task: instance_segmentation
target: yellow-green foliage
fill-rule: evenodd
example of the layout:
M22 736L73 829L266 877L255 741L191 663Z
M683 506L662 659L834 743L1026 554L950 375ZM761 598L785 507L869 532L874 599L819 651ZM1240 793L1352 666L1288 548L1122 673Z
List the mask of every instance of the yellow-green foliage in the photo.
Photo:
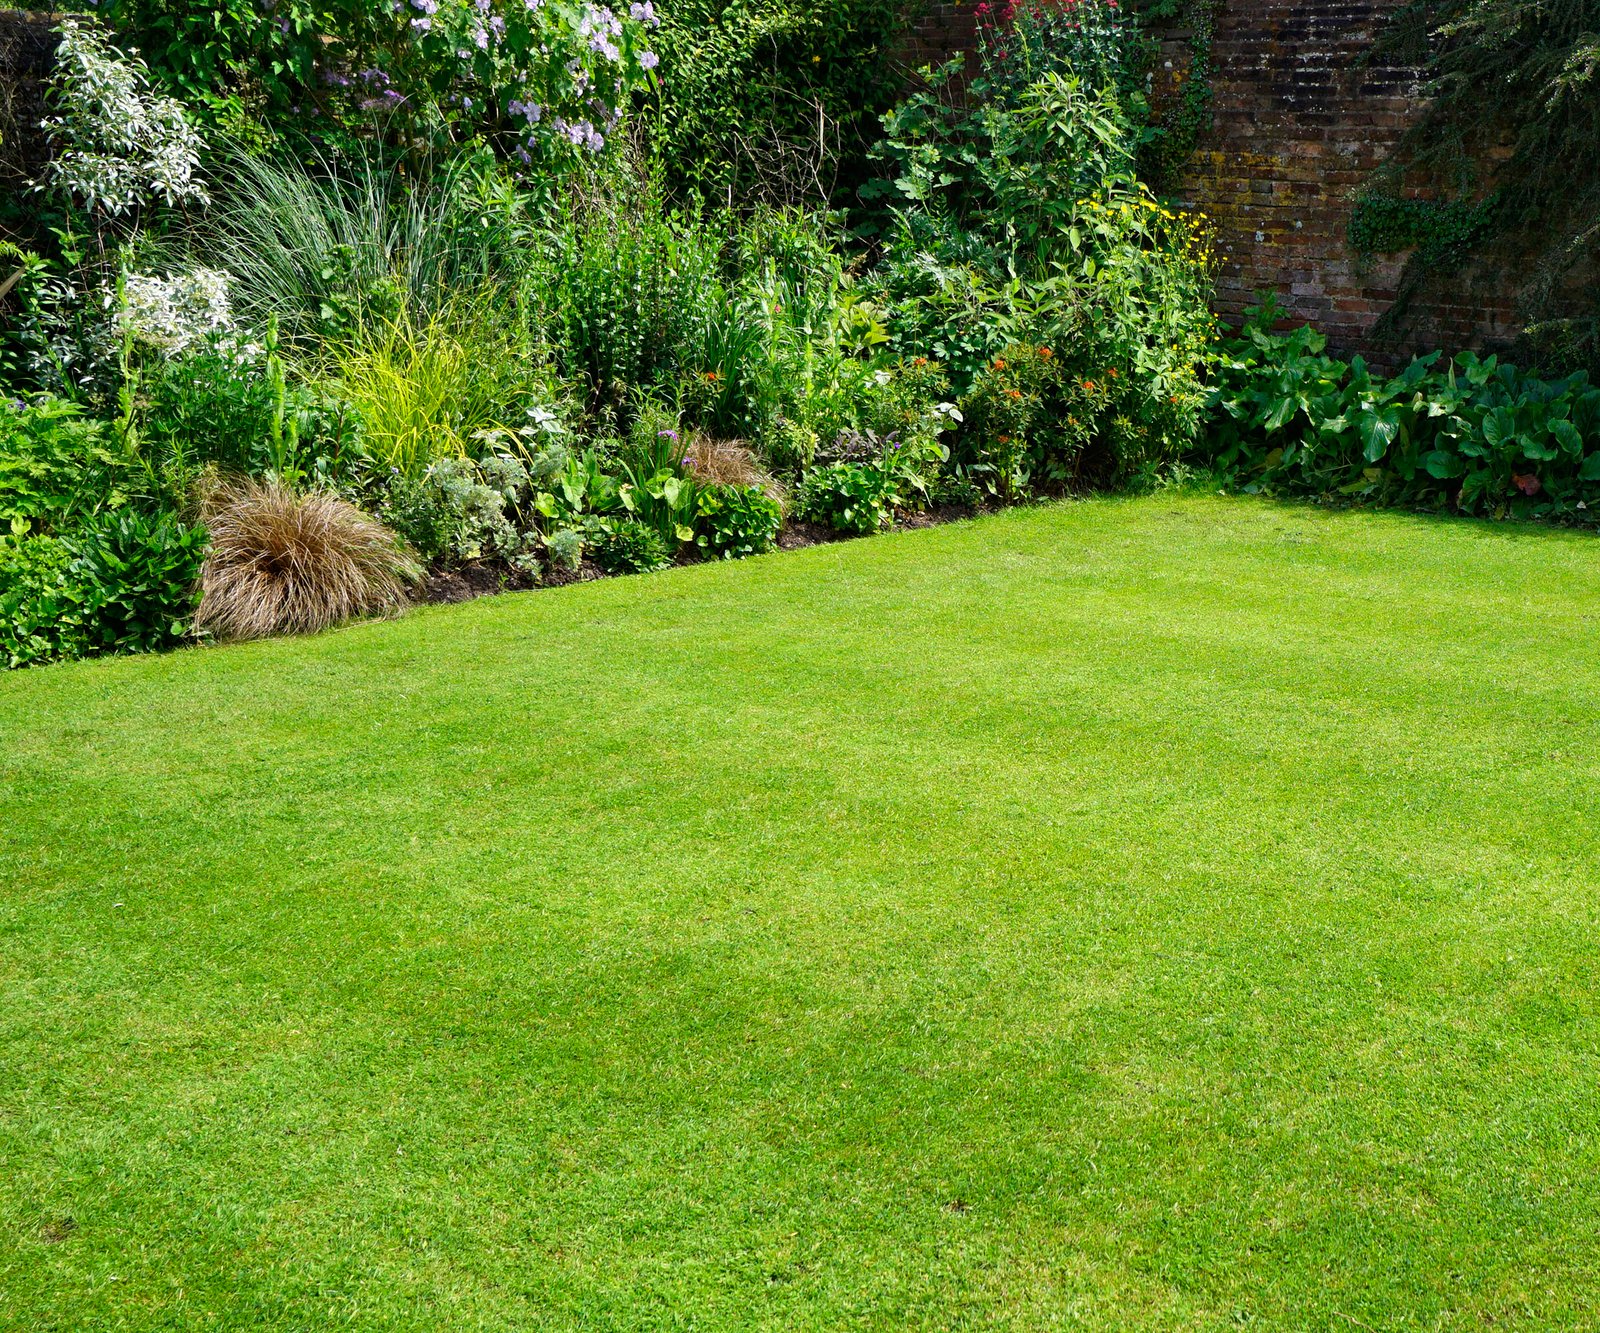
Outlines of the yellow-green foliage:
M363 325L350 340L332 350L323 372L331 388L360 410L368 447L379 461L409 474L420 470L441 457L464 457L481 451L474 437L485 430L501 429L508 416L523 414L524 360L508 331L491 313L487 299L455 302L428 314L405 304L393 318Z

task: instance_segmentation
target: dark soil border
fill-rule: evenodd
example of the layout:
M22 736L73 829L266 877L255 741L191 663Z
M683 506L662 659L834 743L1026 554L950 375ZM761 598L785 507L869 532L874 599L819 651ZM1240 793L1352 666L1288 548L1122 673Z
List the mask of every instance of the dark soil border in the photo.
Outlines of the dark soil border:
M564 586L626 575L611 575L587 558L576 571L550 569L536 575L500 561L477 561L438 567L427 573L417 599L421 605L454 604L498 594ZM918 530L971 519L1000 511L1005 505L987 504L974 507L953 505L900 514L889 531ZM817 545L858 539L852 534L840 533L824 525L796 520L783 524L774 550L787 552ZM690 547L678 558L678 565L707 563Z

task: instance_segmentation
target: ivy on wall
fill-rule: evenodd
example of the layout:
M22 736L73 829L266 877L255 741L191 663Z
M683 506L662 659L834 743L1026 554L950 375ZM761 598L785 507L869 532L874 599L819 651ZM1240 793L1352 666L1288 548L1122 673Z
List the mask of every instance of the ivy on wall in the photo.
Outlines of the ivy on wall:
M1382 254L1415 249L1425 263L1434 266L1463 262L1487 231L1495 203L1492 197L1476 204L1455 200L1438 200L1399 196L1374 189L1360 196L1355 202L1347 231L1351 248L1361 254Z
M1402 296L1479 254L1528 271L1520 292L1521 311L1530 324L1522 355L1550 374L1586 364L1600 373L1600 0L1413 0L1397 14L1378 51L1422 66L1430 100L1395 156L1379 173L1352 229L1352 240L1370 250L1418 246L1402 284ZM1377 201L1399 195L1401 181L1432 180L1445 199L1429 216Z
M1137 10L1148 25L1187 27L1191 56L1190 65L1176 96L1163 109L1154 127L1156 134L1145 147L1142 157L1143 174L1162 190L1174 190L1199 141L1212 122L1215 27L1221 0L1143 0Z

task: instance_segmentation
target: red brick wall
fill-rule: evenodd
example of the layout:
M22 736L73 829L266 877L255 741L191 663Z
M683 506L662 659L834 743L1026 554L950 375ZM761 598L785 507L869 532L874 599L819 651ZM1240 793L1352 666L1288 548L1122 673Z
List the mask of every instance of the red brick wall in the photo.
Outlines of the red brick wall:
M1222 0L1217 12L1213 57L1213 121L1188 166L1180 193L1217 222L1220 268L1217 303L1220 313L1235 321L1262 289L1275 290L1293 322L1313 322L1343 351L1361 351L1384 363L1407 351L1440 346L1450 350L1504 344L1517 331L1508 278L1483 266L1416 293L1392 334L1378 335L1377 322L1395 302L1406 255L1362 256L1349 247L1347 231L1354 197L1398 141L1423 104L1415 70L1370 60L1374 36L1405 0ZM930 48L969 49L974 39L970 5L934 4L917 37L922 60L938 58ZM1163 43L1157 84L1184 79L1191 54L1186 33L1171 33Z
M971 51L976 45L975 7L979 0L925 0L920 9L903 52L904 61L913 68L928 64L937 64L949 59L956 51Z
M1423 104L1416 70L1373 59L1374 38L1404 0L1224 0L1217 15L1213 57L1214 122L1188 166L1184 196L1214 218L1219 230L1219 312L1236 319L1262 288L1276 291L1293 321L1315 323L1336 347L1390 356L1399 351L1441 346L1451 349L1506 342L1516 331L1509 289L1490 272L1459 274L1448 291L1423 289L1406 307L1395 338L1374 339L1376 322L1394 303L1405 256L1363 256L1349 247L1347 232L1354 197L1397 144Z

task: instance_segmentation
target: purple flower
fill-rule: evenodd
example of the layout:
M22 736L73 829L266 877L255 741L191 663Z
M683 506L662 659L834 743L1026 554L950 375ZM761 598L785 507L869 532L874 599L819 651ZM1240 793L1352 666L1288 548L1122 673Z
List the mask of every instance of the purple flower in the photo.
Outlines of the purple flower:
M649 71L655 69L659 64L659 57L654 51L644 50L639 54L639 63L642 69Z

